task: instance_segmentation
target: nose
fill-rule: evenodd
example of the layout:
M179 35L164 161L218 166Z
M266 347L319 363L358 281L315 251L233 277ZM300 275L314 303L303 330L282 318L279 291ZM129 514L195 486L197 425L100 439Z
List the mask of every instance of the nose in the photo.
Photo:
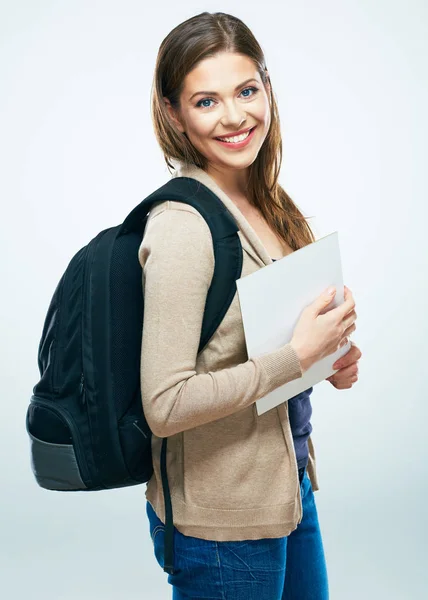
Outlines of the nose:
M240 128L241 124L245 122L246 118L245 112L243 111L241 107L232 100L232 101L224 103L224 108L223 115L221 119L221 124L225 129L234 127L237 131Z

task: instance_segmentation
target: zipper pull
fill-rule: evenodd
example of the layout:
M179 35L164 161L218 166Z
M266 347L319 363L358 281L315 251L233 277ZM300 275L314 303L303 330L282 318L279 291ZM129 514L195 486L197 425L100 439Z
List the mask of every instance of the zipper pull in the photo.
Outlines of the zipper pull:
M80 391L81 401L84 406L86 402L84 383L84 376L82 372L81 376L80 385Z
M138 424L139 420L140 419L137 419L132 423L141 434L147 439L148 439L146 433L140 428Z

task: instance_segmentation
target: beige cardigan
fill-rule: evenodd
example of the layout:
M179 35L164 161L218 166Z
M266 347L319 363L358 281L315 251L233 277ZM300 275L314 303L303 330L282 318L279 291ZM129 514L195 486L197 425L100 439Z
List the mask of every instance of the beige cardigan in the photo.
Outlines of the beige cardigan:
M165 510L160 471L160 453L162 437L167 437L167 474L170 487L174 526L183 534L209 540L232 541L288 536L302 519L302 507L295 451L289 422L287 401L258 416L254 402L287 382L302 376L300 362L294 349L288 344L273 352L248 360L238 294L234 298L222 322L202 352L197 355L205 303L214 268L214 258L211 234L208 225L198 211L191 206L175 201L163 201L154 205L149 215L144 237L139 250L139 260L143 270L144 308L144 330L141 354L141 387L144 412L152 433L152 452L154 472L146 487L146 497L164 524ZM252 227L234 203L205 171L195 166L184 166L172 176L186 176L199 180L219 197L237 220L243 252L243 277L273 262ZM319 489L316 474L314 448L310 437L308 472L314 491Z

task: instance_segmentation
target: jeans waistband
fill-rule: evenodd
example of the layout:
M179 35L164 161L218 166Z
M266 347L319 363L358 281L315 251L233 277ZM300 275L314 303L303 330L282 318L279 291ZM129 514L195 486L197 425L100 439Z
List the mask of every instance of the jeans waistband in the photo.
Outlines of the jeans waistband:
M301 484L305 473L306 466L305 466L298 469L299 479L299 481Z

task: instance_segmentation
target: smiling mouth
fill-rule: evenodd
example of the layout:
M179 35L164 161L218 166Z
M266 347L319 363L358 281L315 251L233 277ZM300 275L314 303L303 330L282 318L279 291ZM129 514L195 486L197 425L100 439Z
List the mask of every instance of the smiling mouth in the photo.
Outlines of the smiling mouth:
M255 128L257 126L254 126L245 133L238 136L232 136L216 137L213 139L227 143L238 143L245 140L252 132Z

